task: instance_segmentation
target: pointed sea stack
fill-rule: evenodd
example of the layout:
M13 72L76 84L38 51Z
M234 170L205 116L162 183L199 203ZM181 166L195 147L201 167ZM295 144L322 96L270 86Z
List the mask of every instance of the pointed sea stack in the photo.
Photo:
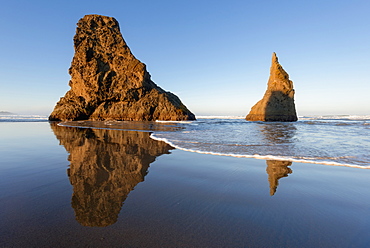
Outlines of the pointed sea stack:
M87 15L79 20L74 38L74 46L75 52L69 72L71 79L69 83L71 89L59 100L48 119L52 121L79 120L89 119L94 120L129 120L142 121L165 120L195 120L195 116L187 108L176 95L165 91L155 84L146 70L146 65L135 58L121 35L119 25L115 18L98 15Z
M272 64L270 70L270 77L268 83L268 87L265 93L264 97L253 106L250 112L246 117L246 120L251 121L272 121L290 122L297 121L297 117L294 100L294 95L293 82L289 80L289 76L279 63L277 57L275 53L273 53L272 58Z

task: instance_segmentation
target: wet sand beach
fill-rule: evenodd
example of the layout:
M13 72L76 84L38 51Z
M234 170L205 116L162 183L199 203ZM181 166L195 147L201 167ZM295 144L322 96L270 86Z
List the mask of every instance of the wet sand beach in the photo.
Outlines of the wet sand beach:
M0 247L370 247L370 238L367 232L370 228L370 170L364 169L282 161L218 156L181 151L163 142L151 139L148 132L63 127L46 123L0 123L1 148L0 185Z

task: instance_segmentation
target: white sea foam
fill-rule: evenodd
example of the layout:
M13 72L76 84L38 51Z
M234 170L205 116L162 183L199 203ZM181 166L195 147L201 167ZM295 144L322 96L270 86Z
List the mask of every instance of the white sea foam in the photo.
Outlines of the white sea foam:
M144 124L128 122L103 122L105 126L90 126L91 121L77 123L82 127L89 128L114 129L118 130L151 132L151 139L163 141L176 148L184 151L223 156L276 160L282 160L295 162L341 166L366 169L370 169L370 130L365 119L350 117L356 120L340 119L330 121L318 118L309 120L303 120L293 123L276 122L272 123L256 122L249 122L239 118L198 118L198 121L164 122L143 122ZM68 124L62 123L61 125L68 126ZM76 127L75 123L69 126Z
M323 120L321 121L330 120L370 120L370 115L316 115L318 116L315 115L311 116L299 116L299 120Z
M251 155L246 154L242 154L224 153L208 151L198 150L186 148L179 146L165 138L161 138L157 137L153 132L149 137L155 140L164 142L177 149L182 150L188 152L192 152L201 154L205 154L219 156L225 156L239 158L251 158L267 160L273 160L286 161L304 163L316 164L320 164L334 166L340 166L356 168L365 169L370 169L370 165L368 166L364 166L342 163L334 162L332 161L318 160L318 158L311 158L307 157L297 158L286 156L264 155L255 154ZM330 158L335 160L338 158Z
M188 124L194 122L192 121L169 121L157 120L154 122L161 123L183 123Z
M273 122L268 123L260 122L249 122L239 119L199 119L198 125L185 125L185 129L181 132L171 133L156 133L152 134L152 138L161 139L179 149L194 152L226 156L286 160L298 162L312 163L363 168L369 168L370 164L370 135L368 125L364 125L366 122L365 116L346 116L352 118L352 120L338 118L334 121L317 117L311 120L302 120L295 123Z
M244 116L196 116L197 119L243 119L246 117Z
M48 121L48 117L47 116L39 115L0 115L0 122L35 122Z

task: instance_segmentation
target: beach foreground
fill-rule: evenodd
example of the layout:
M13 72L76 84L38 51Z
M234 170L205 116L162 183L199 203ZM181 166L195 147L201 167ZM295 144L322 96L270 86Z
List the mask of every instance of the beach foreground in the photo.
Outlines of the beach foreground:
M0 247L306 247L368 247L370 243L368 232L370 228L370 170L366 169L259 159L218 156L181 151L161 142L149 138L150 133L145 132L64 127L45 123L0 123L1 148L0 187Z

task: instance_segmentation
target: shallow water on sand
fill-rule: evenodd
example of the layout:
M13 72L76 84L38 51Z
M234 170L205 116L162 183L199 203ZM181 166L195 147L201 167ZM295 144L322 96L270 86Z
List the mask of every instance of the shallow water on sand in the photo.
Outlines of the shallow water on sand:
M370 239L367 233L370 227L370 170L283 161L217 156L180 151L162 142L148 138L150 134L145 132L63 127L46 123L0 123L0 156L2 160L0 170L0 247L167 247L368 247Z
M318 116L316 117L301 117L298 122L287 123L281 122L248 122L243 119L231 118L200 118L195 122L178 123L184 130L177 132L155 132L152 137L166 142L179 149L195 152L238 157L249 157L280 160L288 160L294 162L316 163L339 166L344 166L364 168L370 168L370 116Z

